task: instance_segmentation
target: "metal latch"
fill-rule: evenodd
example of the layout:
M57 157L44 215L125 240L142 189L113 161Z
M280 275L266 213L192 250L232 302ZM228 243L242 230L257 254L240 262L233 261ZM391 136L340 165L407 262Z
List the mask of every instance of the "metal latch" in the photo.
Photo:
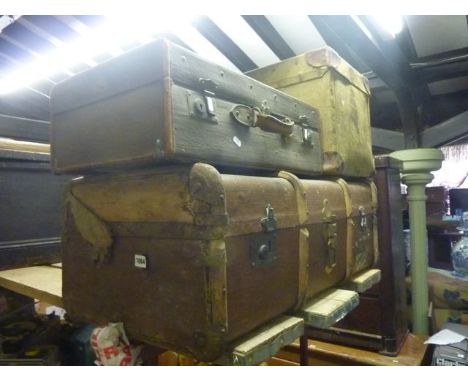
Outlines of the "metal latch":
M335 268L336 264L336 253L337 231L337 223L335 222L333 223L328 223L326 224L327 230L326 234L327 236L328 258L328 264L325 270L329 273Z
M327 247L328 257L328 263L326 267L326 272L329 273L336 267L336 254L337 234L337 230L336 215L332 214L329 207L329 203L328 199L324 199L323 203L323 207L322 214L325 225L324 230L324 236Z
M209 79L200 78L199 81L202 87L203 91L204 99L205 97L206 110L209 115L213 117L216 115L215 108L214 100L215 92L217 88L217 85L213 80Z
M313 138L312 125L310 118L305 115L300 115L298 118L299 125L302 127L302 137L303 143L308 145L312 147L314 146Z
M210 93L204 92L203 97L199 94L190 91L186 91L187 105L190 117L204 120L205 121L213 123L218 123L215 112L215 103L213 97L207 95Z
M368 229L368 225L367 216L364 210L364 207L360 206L362 207L359 207L360 223L359 225L362 231L366 231Z
M277 219L274 215L274 210L270 204L268 204L266 208L265 217L261 219L261 224L265 232L270 232L276 230L277 223Z
M215 97L215 91L217 88L217 84L213 81L209 79L200 78L199 81L201 89L201 94L189 91L186 91L187 104L189 112L190 117L201 119L205 120L212 123L218 123L215 106L216 106Z
M314 146L312 130L308 128L303 127L302 130L302 135L303 143L304 143L312 147Z
M265 216L260 221L261 225L263 229L263 233L253 235L250 244L250 257L251 265L254 267L261 265L270 263L277 259L277 241L276 236L277 220L274 214L274 210L270 204L267 204L265 211Z

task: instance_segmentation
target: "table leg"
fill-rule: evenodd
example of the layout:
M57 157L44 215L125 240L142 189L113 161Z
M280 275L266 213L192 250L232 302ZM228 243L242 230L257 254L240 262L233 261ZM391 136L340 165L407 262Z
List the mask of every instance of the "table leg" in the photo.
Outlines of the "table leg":
M300 337L300 365L303 366L308 366L308 337L305 335L304 335Z

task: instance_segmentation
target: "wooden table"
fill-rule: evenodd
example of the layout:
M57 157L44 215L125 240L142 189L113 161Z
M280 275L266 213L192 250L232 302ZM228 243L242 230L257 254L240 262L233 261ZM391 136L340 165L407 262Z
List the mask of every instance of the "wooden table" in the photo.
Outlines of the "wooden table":
M314 366L318 365L339 366L337 365L348 366L354 365L367 366L415 366L422 365L427 351L427 345L424 344L426 337L416 336L410 333L407 337L398 356L395 357L385 356L376 352L313 340L308 340L308 365ZM271 365L300 365L300 347L298 341L291 345L287 346L274 357L267 362Z
M398 356L394 357L385 356L378 353L319 341L313 340L307 340L308 354L307 361L308 365L379 365L386 366L409 365L413 366L422 364L427 348L423 343L425 338L409 334L406 339ZM0 286L13 291L55 306L63 307L62 294L62 274L61 263L48 266L38 266L0 271ZM301 356L299 340L291 345L287 346L266 363L272 365L299 365ZM303 362L305 357L303 353Z
M0 271L0 286L15 292L58 307L63 307L62 294L62 273L61 264L55 264L48 266L37 266Z

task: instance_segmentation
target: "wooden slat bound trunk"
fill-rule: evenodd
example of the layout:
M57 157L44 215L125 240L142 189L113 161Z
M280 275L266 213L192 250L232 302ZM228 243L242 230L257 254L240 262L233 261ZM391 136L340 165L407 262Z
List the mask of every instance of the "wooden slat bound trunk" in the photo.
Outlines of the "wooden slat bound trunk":
M164 40L160 40L133 50L70 78L54 87L51 97L51 136L53 168L56 172L86 172L113 168L150 166L155 164L181 162L190 163L201 161L211 164L274 171L280 168L300 174L316 175L321 173L320 123L316 109L296 99L240 73L234 72L207 61L188 50Z
M277 177L262 177L220 174L213 166L199 163L190 166L168 167L119 175L93 176L73 181L67 194L64 240L63 281L63 295L65 307L70 317L103 324L112 321L122 321L131 337L196 356L200 360L211 361L222 355L227 345L268 321L286 312L294 312L319 293L346 280L352 275L373 265L376 258L375 198L373 185L365 182L346 183L342 180L301 180L287 172L280 172Z

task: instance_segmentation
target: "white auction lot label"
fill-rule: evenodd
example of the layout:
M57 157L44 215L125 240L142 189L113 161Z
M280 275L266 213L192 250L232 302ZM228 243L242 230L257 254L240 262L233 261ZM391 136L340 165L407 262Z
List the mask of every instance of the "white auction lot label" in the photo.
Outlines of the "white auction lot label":
M145 255L139 254L135 254L134 257L134 266L138 268L141 268L146 269L147 267L147 260Z

